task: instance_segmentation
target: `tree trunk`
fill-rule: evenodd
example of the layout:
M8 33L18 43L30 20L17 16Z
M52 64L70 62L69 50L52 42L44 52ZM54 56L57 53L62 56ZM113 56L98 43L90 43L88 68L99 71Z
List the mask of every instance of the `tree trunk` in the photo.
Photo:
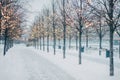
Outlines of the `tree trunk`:
M66 56L65 53L66 55L66 23L65 10L65 0L63 0L63 16L64 20L63 25L64 28L63 33L63 38L64 36L63 41L63 57L65 60Z
M45 51L45 41L44 37L45 37L43 32L43 51Z
M76 31L76 50L78 50L78 35Z
M65 53L66 55L66 34L65 29L64 27L64 32L63 45L63 56L64 60L66 57Z
M47 40L47 52L49 52L49 35L48 33Z
M3 54L5 57L6 53L7 41L8 29L7 27L5 30L5 35L4 39L5 37L4 42L4 52Z
M82 45L81 47L82 35L82 26L83 28L82 23L82 13L80 13L78 17L79 17L79 64L82 64L82 60L81 57L82 59L81 54L81 49ZM80 0L80 9L82 12L82 0Z
M53 29L54 29L53 35L54 41L53 47L54 49L54 55L56 55L56 38L55 29L55 25Z
M110 76L113 76L114 74L114 64L113 51L113 29L110 29Z
M88 48L88 28L86 31L86 48Z
M53 45L54 51L54 55L56 55L56 40L55 29L55 25L53 20Z
M80 65L82 61L81 60L81 37L82 37L81 33L81 29L80 27L79 36L79 63Z
M37 39L35 39L35 47L37 50Z
M54 51L54 55L56 55L56 39L55 28L56 30L55 25L55 20L54 16L55 10L55 5L54 0L53 1L53 8L52 6L53 10L53 38L54 40L53 45Z
M40 50L42 50L41 39L41 35L40 38Z
M110 76L114 76L114 64L113 51L113 41L114 27L114 23L113 19L114 5L114 1L113 0L109 0L109 14L108 15L110 20L108 24L109 24L110 30Z
M39 44L38 46L39 42L39 40L38 37L36 43L37 49L39 49Z
M100 24L99 22L100 30L98 33L99 35L99 55L101 55L102 43L102 31L101 20L101 16L99 17L100 19L99 20Z
M102 38L103 37L99 36L99 55L101 55L102 43Z
M71 34L69 37L69 49L71 49Z
M36 40L34 38L34 46L36 50Z

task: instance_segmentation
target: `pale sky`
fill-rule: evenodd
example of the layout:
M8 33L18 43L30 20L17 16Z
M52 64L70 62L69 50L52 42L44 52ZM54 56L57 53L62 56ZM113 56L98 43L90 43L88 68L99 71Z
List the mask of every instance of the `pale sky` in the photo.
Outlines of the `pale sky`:
M51 5L51 1L53 0L29 0L29 5L28 10L30 11L27 16L28 16L28 19L29 23L27 24L31 25L33 21L35 16L42 10L42 7L43 9L45 5L45 7L49 7Z

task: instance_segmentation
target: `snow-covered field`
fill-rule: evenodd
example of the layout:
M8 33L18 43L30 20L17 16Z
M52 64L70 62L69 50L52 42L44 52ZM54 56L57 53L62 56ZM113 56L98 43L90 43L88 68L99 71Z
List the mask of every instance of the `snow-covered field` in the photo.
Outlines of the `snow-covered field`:
M53 48L50 48L50 52L48 54L45 50L45 52L35 49L32 47L27 47L23 44L19 44L21 45L16 45L8 51L6 56L4 57L2 54L2 52L0 52L0 80L119 80L120 78L120 60L117 55L114 57L115 61L115 76L111 77L109 75L109 58L106 58L105 55L105 51L102 52L102 56L99 56L97 50L89 49L85 49L85 51L86 52L82 53L82 63L80 66L78 63L78 51L74 50L75 49L67 50L66 57L66 59L63 59L62 56L62 50L57 49L57 51L56 55L53 55Z

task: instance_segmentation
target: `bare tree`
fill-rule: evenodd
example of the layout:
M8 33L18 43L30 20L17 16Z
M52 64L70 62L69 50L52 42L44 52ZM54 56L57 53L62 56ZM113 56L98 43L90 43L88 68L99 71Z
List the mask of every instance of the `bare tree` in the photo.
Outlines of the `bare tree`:
M82 62L82 61L81 57L82 59L81 53L82 43L81 45L82 40L82 36L83 28L85 24L86 19L87 21L87 15L90 13L85 12L88 10L89 12L89 7L87 5L86 0L85 1L81 0L72 0L72 6L75 10L77 16L75 18L74 16L75 24L79 26L76 26L75 26L79 33L79 64L83 63Z
M53 24L53 38L54 42L53 46L54 50L54 56L56 53L56 39L55 28L56 30L55 23L55 1L53 0L52 4L53 16L53 20L52 18Z
M91 0L91 2L88 0L89 7L90 5L95 11L100 12L101 10L98 8L101 7L102 8L102 17L104 17L105 18L107 23L109 27L110 33L109 31L110 35L110 76L113 76L114 74L114 64L113 49L113 35L115 31L116 28L120 26L119 25L118 23L120 19L120 7L119 9L120 5L120 1L118 0L102 0L94 1L92 2ZM96 4L93 4L94 3Z
M102 16L102 13L100 12L93 12L93 17L92 15L93 19L92 17L93 21L92 19L94 25L93 26L93 27L95 30L99 38L99 55L101 55L102 46L102 42L103 38L109 30L108 31L108 26L105 20Z

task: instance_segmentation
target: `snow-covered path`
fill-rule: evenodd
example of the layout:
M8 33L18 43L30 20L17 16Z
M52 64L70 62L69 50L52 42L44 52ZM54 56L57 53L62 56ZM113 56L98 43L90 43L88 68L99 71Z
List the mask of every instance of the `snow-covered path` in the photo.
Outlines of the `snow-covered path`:
M120 78L120 62L119 60L115 58L115 75L112 77L109 76L109 58L107 58L106 60L105 55L99 56L96 55L96 52L87 52L82 54L82 65L78 65L78 55L76 51L74 50L68 50L66 55L66 59L63 59L62 52L62 50L57 50L56 52L58 53L55 55L53 55L53 49L51 46L50 51L48 54L46 51L41 51L32 47L26 47L25 45L19 44L21 45L16 45L8 51L6 56L4 57L2 54L2 52L0 52L0 80L119 80ZM2 47L1 45L0 47ZM2 48L1 49L2 51Z
M38 54L34 54L36 53L32 50L28 49L25 47L15 46L17 47L13 48L10 50L9 51L5 57L2 57L0 54L0 80L75 80L74 78L69 75L57 66L53 64L47 60L42 57L38 56Z

